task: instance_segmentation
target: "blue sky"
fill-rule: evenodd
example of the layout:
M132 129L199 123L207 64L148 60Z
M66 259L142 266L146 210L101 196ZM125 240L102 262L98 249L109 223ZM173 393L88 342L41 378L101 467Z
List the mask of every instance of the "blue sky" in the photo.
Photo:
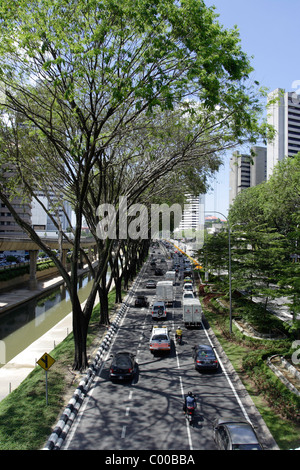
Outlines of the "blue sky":
M300 0L252 0L248 2L241 0L204 0L207 6L215 5L215 12L219 14L218 22L226 28L231 28L236 24L240 34L242 49L250 57L254 56L251 61L254 71L252 78L271 91L277 88L283 88L287 91L297 91L300 95L300 34ZM212 182L212 189L206 197L205 211L218 211L227 216L229 205L229 155L226 156L222 169L217 175L216 180Z

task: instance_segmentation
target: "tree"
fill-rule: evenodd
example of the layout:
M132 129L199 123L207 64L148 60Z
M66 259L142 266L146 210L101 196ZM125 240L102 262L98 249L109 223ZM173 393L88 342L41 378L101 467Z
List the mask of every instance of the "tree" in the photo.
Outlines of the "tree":
M205 234L205 237L203 247L199 250L198 255L199 260L202 265L205 266L206 271L212 271L217 274L221 272L221 270L228 270L229 255L228 238L228 233L227 229L221 231L214 234Z
M240 262L240 266L243 266L243 272L238 278L245 280L251 275L251 285L259 288L261 292L271 296L287 296L291 298L290 304L291 310L295 313L299 311L299 263L295 262L299 253L299 240L300 233L299 229L300 185L300 154L292 158L286 158L279 162L269 180L255 187L242 191L236 198L229 212L230 225L240 224L245 242L249 247L237 256L239 260L244 260L251 255L251 265ZM259 280L270 278L265 287ZM271 288L267 285L271 282L275 285ZM236 264L235 269L239 269Z
M19 217L10 202L13 195L21 191L25 199L38 198L37 188L54 193L60 201L64 199L74 204L75 224L72 240L61 229L55 204L49 212L60 234L60 240L73 241L71 276L58 258L53 259L68 286L73 307L73 327L75 343L74 368L81 369L87 365L86 350L87 329L96 294L107 267L114 241L95 238L99 256L98 267L94 267L86 254L82 252L94 276L94 285L83 311L77 295L77 272L83 216L94 236L97 223L95 208L103 202L115 203L120 194L127 195L131 205L139 198L145 189L150 189L159 179L191 164L198 170L198 184L205 179L206 171L201 173L201 163L211 158L210 171L214 171L216 152L245 141L254 141L266 133L266 127L260 123L260 102L253 87L248 90L246 85L251 69L249 60L241 49L237 30L225 30L219 24L213 11L200 0L186 0L180 3L170 0L150 3L146 0L138 2L107 0L97 3L93 0L21 0L0 5L0 38L1 146L1 166L15 175L8 182L4 173L0 186L0 196L24 231L52 258L46 244L26 222Z

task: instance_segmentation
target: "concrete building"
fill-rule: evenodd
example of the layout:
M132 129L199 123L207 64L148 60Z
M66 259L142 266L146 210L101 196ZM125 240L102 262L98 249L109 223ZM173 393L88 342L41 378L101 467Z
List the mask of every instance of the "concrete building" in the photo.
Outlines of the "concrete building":
M203 224L204 208L203 210L204 204L204 195L200 195L195 197L188 195L187 197L187 201L184 205L184 209L182 214L182 218L178 230L188 233L194 230L198 230L200 225Z
M257 185L266 180L266 173L267 151L266 147L254 146L250 149L255 156L250 157L250 154L241 154L238 152L234 152L230 160L229 189L229 204L232 204L238 193L247 188Z
M52 205L57 207L59 219L60 219L61 226L64 231L68 228L70 224L68 218L71 220L71 214L72 212L70 204L66 202L63 202L63 209L61 206L61 202L58 204L57 198L53 195L49 195L48 198L45 194L41 193L37 195L41 203L42 204L38 203L34 198L32 204L32 226L37 233L42 236L56 236L57 229L52 220L47 213L45 209L49 210Z
M17 223L13 217L10 211L2 201L0 201L0 234L8 234L13 237L24 233L21 227ZM30 223L31 217L31 205L23 202L21 197L16 197L10 202L16 211L21 217L24 220L28 223Z
M275 138L272 142L268 142L267 147L267 178L269 178L272 174L274 166L285 157L292 157L300 151L300 95L298 95L294 92L287 92L283 89L278 88L268 95L268 114L267 119L269 124L273 125L276 132Z

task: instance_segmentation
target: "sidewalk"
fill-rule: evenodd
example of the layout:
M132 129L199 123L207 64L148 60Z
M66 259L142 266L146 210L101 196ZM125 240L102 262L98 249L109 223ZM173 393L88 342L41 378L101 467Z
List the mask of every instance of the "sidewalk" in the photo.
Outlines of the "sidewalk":
M72 313L70 313L54 327L7 363L7 364L0 368L0 401L6 397L9 393L20 385L20 384L35 367L39 367L36 362L45 352L50 353L54 348L54 344L56 345L63 341L68 334L72 331Z
M45 352L49 353L54 349L54 345L60 344L72 330L72 311L50 330L33 343L27 348L17 355L0 369L0 401L6 397L9 393L20 385L20 384L35 367L40 367L35 363ZM48 290L52 289L63 283L61 275L54 278L38 282L36 289L21 288L13 290L9 292L0 294L0 314L33 298L44 293Z

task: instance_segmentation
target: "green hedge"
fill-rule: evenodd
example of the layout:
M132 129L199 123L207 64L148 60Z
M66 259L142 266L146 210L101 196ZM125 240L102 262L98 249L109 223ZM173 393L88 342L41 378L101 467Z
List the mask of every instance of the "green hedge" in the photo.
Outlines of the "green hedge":
M268 402L279 414L296 423L300 423L300 397L289 390L280 380L268 366L266 362L267 358L268 357L272 356L272 351L263 351L256 351L250 352L243 358L242 365L244 370L254 382L258 392L262 393L265 398ZM278 354L278 348L274 353Z
M30 273L30 267L28 263L27 265L21 266L14 266L8 269L4 269L3 271L0 271L0 282L2 282L10 280ZM50 268L55 266L54 262L52 261L44 261L46 262L41 262L37 264L36 270L38 271L42 271Z

